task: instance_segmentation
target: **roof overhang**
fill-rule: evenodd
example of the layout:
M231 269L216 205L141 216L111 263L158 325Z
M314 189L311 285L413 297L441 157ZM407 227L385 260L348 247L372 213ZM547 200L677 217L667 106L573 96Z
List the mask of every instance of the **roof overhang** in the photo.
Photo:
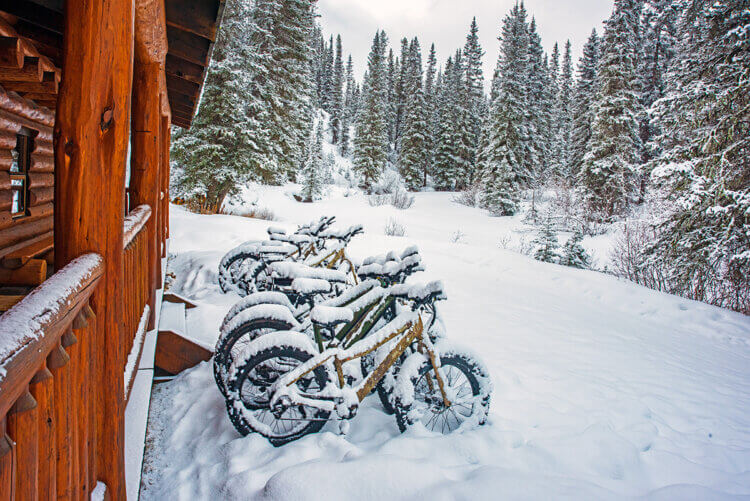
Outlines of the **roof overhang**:
M165 76L173 125L189 128L197 108L224 7L224 0L164 0L168 49L165 62ZM36 50L58 68L62 67L62 56L65 0L0 0L0 15L18 34L31 42ZM47 99L44 106L53 107L55 99ZM30 93L25 97L32 98L40 92ZM17 93L24 95L22 90Z

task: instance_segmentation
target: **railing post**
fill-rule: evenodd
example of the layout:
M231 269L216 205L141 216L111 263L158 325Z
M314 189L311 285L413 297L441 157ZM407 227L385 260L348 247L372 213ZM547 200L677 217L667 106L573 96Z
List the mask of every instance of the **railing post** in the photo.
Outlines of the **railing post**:
M7 426L7 419L3 416L0 420L0 488L0 501L10 501L14 499L16 478L15 469L15 445L12 440L7 434L6 430Z
M55 265L59 269L82 253L95 252L103 257L105 272L91 302L100 320L95 324L101 329L91 336L97 360L92 372L97 378L97 394L92 398L96 403L96 478L104 482L113 499L125 499L124 422L123 369L125 357L124 348L122 290L123 281L123 230L125 170L130 123L130 103L132 79L134 0L65 0L63 62L64 69L55 120ZM58 478L65 475L58 471Z
M14 405L8 415L8 434L15 443L21 445L16 447L16 479L15 498L32 501L37 499L37 489L38 481L37 470L38 446L37 423L37 402L27 389Z
M54 399L52 374L45 363L30 382L30 390L38 405L38 491L40 500L57 499L56 492L55 467L56 457L53 405Z

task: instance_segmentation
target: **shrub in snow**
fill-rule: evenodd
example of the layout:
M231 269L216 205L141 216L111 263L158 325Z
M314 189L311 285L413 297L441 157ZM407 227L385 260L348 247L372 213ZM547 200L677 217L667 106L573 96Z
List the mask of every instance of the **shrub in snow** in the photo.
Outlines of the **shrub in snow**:
M460 230L456 230L453 234L452 232L450 239L451 243L463 243L466 235Z
M646 259L646 252L657 238L657 231L651 225L640 222L630 222L625 224L620 235L616 240L610 256L611 268L611 273L615 275L656 290L671 292L667 279L667 271L656 263Z
M393 194L405 190L405 185L398 172L392 169L386 169L382 174L376 183L372 184L371 193L374 194Z
M475 207L478 205L479 199L481 192L481 186L479 183L475 183L470 185L464 190L460 192L454 197L453 197L452 201L459 204L471 207Z
M307 202L311 202L320 197L323 191L324 161L322 148L323 138L323 128L321 124L318 124L311 133L307 149L307 157L300 173L301 181L303 186L300 195L301 201Z
M388 221L384 229L385 235L389 236L393 236L402 237L406 235L405 227L395 219L391 217Z
M404 190L399 190L391 195L391 199L390 203L396 208L403 210L410 208L413 204L415 200L415 197Z
M557 236L552 219L549 215L545 221L544 225L540 229L538 236L533 242L536 246L536 250L534 254L534 258L540 261L554 263L558 262L559 258L559 252L558 254L559 245Z
M587 269L591 267L591 258L581 244L583 237L583 233L580 231L576 231L572 237L566 242L563 248L563 255L560 260L560 264L576 268Z

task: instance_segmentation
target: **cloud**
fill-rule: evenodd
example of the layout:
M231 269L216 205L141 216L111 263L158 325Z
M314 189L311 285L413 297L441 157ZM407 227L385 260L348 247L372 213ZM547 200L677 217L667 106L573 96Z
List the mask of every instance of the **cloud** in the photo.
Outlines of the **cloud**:
M394 51L398 51L400 38L418 36L426 59L426 53L431 43L435 43L440 63L464 44L472 17L476 16L480 32L480 41L485 52L484 71L486 81L492 75L499 51L498 37L504 17L517 0L318 0L320 22L326 34L341 34L345 52L353 54L356 72L359 78L364 74L367 56L376 29L384 29L389 37ZM535 15L545 49L550 52L556 40L562 44L569 38L573 45L574 62L580 56L583 44L594 27L601 33L603 21L610 15L614 0L526 0L525 4L531 17Z

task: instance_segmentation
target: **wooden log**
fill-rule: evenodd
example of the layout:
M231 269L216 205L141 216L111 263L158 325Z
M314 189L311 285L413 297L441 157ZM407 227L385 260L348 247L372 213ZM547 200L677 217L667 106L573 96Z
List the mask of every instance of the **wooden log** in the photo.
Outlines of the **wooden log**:
M13 162L13 157L11 151L7 149L0 149L0 171L6 171L10 170L10 168Z
M0 213L0 230L1 230L8 227L12 225L13 221L11 214L9 210L10 209L6 209L1 212Z
M36 188L49 187L54 186L54 175L51 173L29 172L28 176L29 180L29 184L30 188Z
M42 81L36 82L4 82L3 85L6 91L21 93L52 93L56 94L58 91L58 82L53 79L46 78Z
M23 66L19 68L8 68L0 66L0 81L42 81L43 69L40 64L40 59L36 57L26 57L24 60Z
M145 61L137 57L134 66L134 78L132 112L132 131L130 193L131 203L136 205L145 204L152 208L152 215L146 223L146 253L147 275L150 286L148 301L151 313L148 328L152 330L155 326L155 297L161 259L158 234L159 218L159 190L161 165L160 102L159 75L163 70L158 62Z
M0 423L0 501L11 501L15 499L15 482L16 478L15 471L15 445L11 438L6 434L6 417L1 417Z
M27 388L8 413L7 433L17 445L16 460L16 471L17 477L20 481L16 483L15 495L17 499L36 501L38 492L38 435L37 402Z
M9 89L0 87L0 129L5 130L10 130L15 127L16 132L22 125L38 131L36 139L43 140L49 140L52 136L52 130L51 128L54 123L54 116L49 110L45 110L36 106L34 102L23 98L11 92L5 92Z
M11 184L10 173L6 171L0 171L0 190L10 190L11 186Z
M17 135L11 132L2 132L0 135L0 149L12 150L16 148L17 142Z
M52 374L44 364L31 381L30 390L38 405L38 499L43 500L56 499L56 485L55 474L56 452L54 426L53 403L54 399Z
M22 295L0 295L0 312L4 312L9 310L16 304L22 300L26 296Z
M4 249L0 253L0 257L4 257L3 261L8 260L20 260L22 264L34 257L50 251L53 246L53 232L48 232Z
M19 37L12 37L0 36L0 66L8 68L19 68L23 66L24 55L21 49L21 42Z
M44 155L35 153L31 153L31 159L30 172L54 172L54 157L50 155Z
M30 189L29 196L30 202L28 203L32 206L44 204L50 202L54 200L55 190L51 187L44 188L38 188Z
M52 142L40 139L35 139L34 144L33 154L42 155L53 157L54 155L54 147Z
M46 204L33 206L28 209L29 216L27 216L29 220L38 219L50 216L52 216L54 212L54 203L48 203Z
M0 268L0 285L7 286L35 286L39 285L46 279L47 269L47 265L46 261L39 259L32 259L18 269L8 270L10 269Z
M99 331L92 335L96 360L92 373L96 375L97 393L91 400L96 400L96 477L104 483L113 499L125 499L124 464L124 402L123 387L123 371L126 355L123 350L122 312L121 293L123 289L123 235L125 168L128 142L133 50L133 0L110 0L103 2L84 0L67 0L65 4L63 58L64 78L57 104L56 149L55 216L55 262L58 269L84 252L95 251L103 257L106 272L91 301L97 313Z
M26 222L20 220L15 224L10 227L0 231L0 248L5 248L11 245L35 236L46 233L52 230L53 226L53 217L47 217L42 219Z
M0 191L0 211L10 211L12 206L12 195L11 191L7 190L5 191Z

